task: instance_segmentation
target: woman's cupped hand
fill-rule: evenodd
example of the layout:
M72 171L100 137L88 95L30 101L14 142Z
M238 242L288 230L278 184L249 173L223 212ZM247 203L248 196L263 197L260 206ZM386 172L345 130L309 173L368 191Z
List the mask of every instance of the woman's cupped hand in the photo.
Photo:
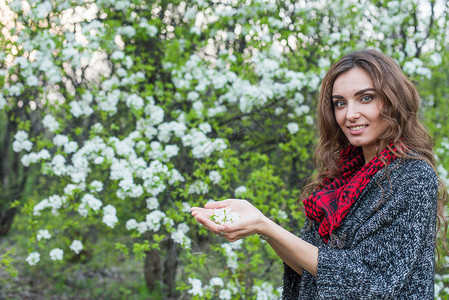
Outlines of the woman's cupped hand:
M236 199L228 199L226 200L207 203L204 208L198 207L191 207L191 214L195 217L196 221L204 226L212 232L218 235L224 237L231 242L244 238L251 235L261 233L263 225L268 218L263 215L259 210L246 200ZM238 221L232 223L220 224L213 221L211 217L213 217L218 209L228 209L232 212L236 212L240 217Z

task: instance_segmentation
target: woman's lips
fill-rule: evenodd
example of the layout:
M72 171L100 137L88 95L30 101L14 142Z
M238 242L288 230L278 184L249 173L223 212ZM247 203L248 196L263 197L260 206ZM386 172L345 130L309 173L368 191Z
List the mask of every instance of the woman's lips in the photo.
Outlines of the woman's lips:
M357 125L356 126L352 126L348 127L350 126L346 127L348 128L350 133L355 135L363 133L368 126L369 125Z

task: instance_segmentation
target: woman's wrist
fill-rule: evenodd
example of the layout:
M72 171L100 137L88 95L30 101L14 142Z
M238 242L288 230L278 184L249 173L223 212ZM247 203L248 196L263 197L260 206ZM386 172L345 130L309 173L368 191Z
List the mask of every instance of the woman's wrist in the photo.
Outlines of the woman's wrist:
M269 235L270 230L269 230L271 226L272 226L276 223L275 222L274 218L266 217L265 217L261 223L261 225L257 233L259 237L260 238L264 240L269 240L270 238L270 233Z

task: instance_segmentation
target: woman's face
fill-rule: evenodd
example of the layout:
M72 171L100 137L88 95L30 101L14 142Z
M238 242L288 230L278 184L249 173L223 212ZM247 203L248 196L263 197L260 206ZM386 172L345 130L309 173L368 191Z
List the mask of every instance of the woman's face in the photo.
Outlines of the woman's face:
M334 83L332 93L332 98L335 116L337 122L350 143L353 145L362 147L366 163L376 156L376 152L378 144L379 136L384 132L387 127L387 122L381 118L380 113L383 106L383 100L378 96L373 83L368 73L360 68L354 68L339 75Z

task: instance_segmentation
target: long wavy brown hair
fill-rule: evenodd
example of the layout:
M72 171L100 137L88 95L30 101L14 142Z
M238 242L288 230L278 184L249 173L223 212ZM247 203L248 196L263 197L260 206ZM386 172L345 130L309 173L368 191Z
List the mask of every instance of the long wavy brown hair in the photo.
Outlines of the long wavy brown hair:
M339 152L350 143L339 126L335 118L332 102L332 92L334 83L339 75L354 68L361 68L369 74L373 82L377 95L385 102L381 111L381 116L388 124L386 131L379 138L379 144L388 145L392 141L397 150L395 154L399 157L417 159L421 159L427 162L435 169L435 160L432 139L429 134L419 120L418 111L420 104L420 97L414 85L404 74L396 62L391 58L377 51L368 49L351 53L342 58L332 66L324 78L322 84L318 102L318 116L319 138L317 148L314 155L314 162L317 169L317 174L309 179L309 183L305 187L301 196L301 200L322 186L323 178L336 178L341 174L338 164ZM440 179L437 206L437 213L438 235L444 250L447 251L447 238L448 220L444 213L448 200L447 190ZM407 150L412 150L413 155Z

